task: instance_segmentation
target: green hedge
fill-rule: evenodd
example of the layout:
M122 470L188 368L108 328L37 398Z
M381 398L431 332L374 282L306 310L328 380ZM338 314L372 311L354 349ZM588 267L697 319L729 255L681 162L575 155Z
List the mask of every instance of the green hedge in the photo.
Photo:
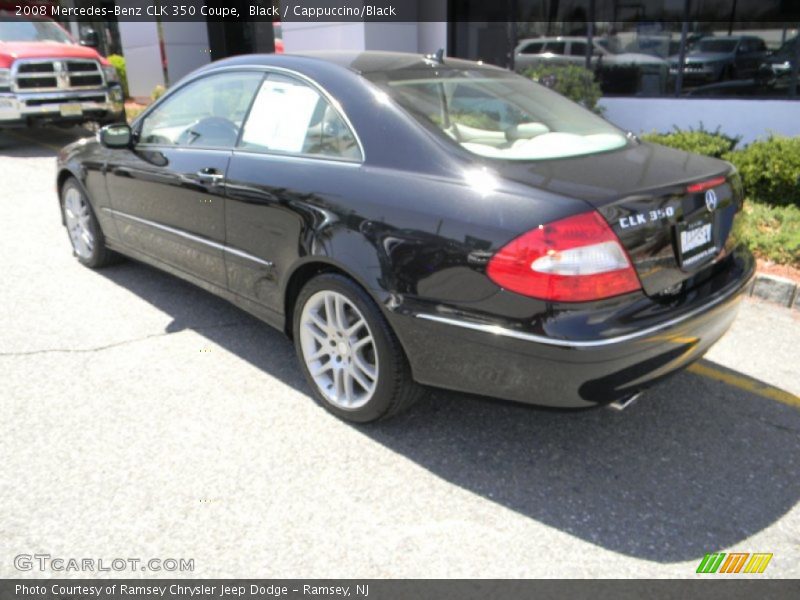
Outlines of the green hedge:
M113 54L107 57L110 64L115 67L119 75L124 97L128 99L129 95L128 82L127 77L126 62L124 56Z
M156 85L152 91L150 96L151 100L155 101L159 99L166 92L166 88L162 85Z
M718 129L714 132L703 129L702 124L699 129L680 130L676 128L674 132L663 134L655 133L645 134L641 136L643 140L691 152L720 158L733 151L740 138L734 138L720 133Z
M558 66L550 65L537 67L526 70L524 74L535 81L559 93L589 109L597 113L603 112L597 104L602 94L600 84L595 81L595 77L592 71L578 65L564 65Z
M800 208L791 205L779 207L758 203L754 203L747 201L745 205L739 230L740 240L757 255L777 263L800 267Z
M766 139L756 141L741 149L736 149L739 139L722 134L719 130L711 132L703 129L697 130L678 130L664 134L655 133L642 135L643 140L697 153L724 159L734 164L740 173L746 195L754 201L779 206L794 205L800 208L800 137L788 137L772 135Z
M741 176L746 194L754 200L779 206L793 205L800 208L800 137L771 136L767 139L754 142L743 149L728 154L724 157L736 166Z

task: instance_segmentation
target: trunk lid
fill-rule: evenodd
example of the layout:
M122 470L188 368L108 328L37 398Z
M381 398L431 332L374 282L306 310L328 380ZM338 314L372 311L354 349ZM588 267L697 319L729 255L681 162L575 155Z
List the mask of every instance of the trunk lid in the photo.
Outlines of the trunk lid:
M653 296L677 293L683 288L683 283L707 267L721 260L732 248L734 241L730 236L734 218L742 204L742 192L738 177L727 162L648 143L632 142L630 146L618 151L566 159L520 163L505 163L497 169L507 178L553 192L584 200L605 218L627 251L647 295Z

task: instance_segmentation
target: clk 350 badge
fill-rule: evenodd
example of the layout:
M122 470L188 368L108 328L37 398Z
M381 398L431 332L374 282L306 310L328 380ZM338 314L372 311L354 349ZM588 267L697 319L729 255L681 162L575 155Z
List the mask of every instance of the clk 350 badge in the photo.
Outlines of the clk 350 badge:
M649 222L657 221L674 216L675 211L673 206L668 206L668 207L651 210L646 213L636 213L619 219L619 224L622 229L626 229L643 225Z

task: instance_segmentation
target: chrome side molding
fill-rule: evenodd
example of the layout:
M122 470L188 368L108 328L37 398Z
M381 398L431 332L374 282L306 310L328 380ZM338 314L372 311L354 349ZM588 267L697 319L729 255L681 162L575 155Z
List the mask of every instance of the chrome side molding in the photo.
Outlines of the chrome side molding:
M226 254L233 255L258 264L266 268L271 268L275 266L272 261L264 260L234 247L216 242L187 232L179 229L158 223L122 212L104 206L102 210L117 217L140 223L197 243L202 244L220 251Z
M732 299L750 282L749 278L746 283L731 290L717 298L680 316L646 328L627 334L596 340L568 340L548 337L516 330L497 325L469 321L462 319L427 313L416 313L414 317L422 319L472 330L551 346L570 348L592 348L608 346L645 337L670 328L706 312Z

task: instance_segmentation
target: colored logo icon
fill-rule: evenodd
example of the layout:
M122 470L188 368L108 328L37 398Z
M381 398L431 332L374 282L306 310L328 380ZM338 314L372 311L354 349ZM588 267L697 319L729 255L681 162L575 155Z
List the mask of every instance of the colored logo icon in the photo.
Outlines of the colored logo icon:
M758 574L763 573L774 555L770 553L707 553L701 561L696 571L697 573L708 574L734 574L743 573Z

